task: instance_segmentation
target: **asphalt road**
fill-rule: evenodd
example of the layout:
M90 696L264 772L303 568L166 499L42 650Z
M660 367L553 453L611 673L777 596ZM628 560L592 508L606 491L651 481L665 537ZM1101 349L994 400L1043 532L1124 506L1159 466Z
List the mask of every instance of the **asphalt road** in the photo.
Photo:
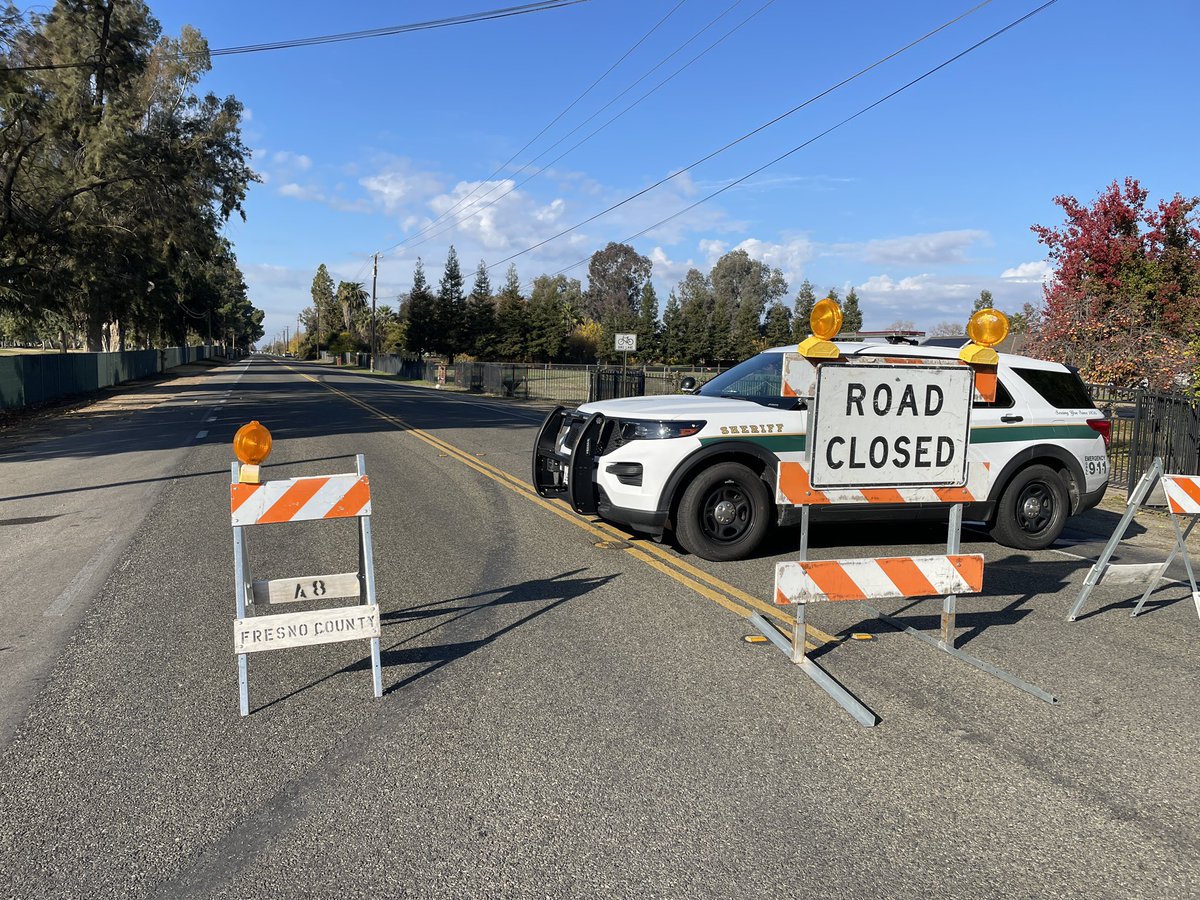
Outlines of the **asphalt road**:
M3 698L13 728L0 760L0 894L13 897L929 897L1192 897L1200 894L1197 619L1188 591L1178 583L1160 589L1143 617L1128 618L1137 588L1100 586L1079 622L1064 623L1112 511L1075 523L1058 549L1022 554L968 532L963 550L986 554L985 594L959 600L960 647L1056 695L1051 706L869 617L857 603L811 607L813 658L881 718L877 728L863 729L770 645L746 643L745 613L770 599L774 562L794 557L796 532L782 532L756 560L711 565L570 513L525 488L537 409L317 367L257 360L158 387L162 401L72 435L56 425L0 448L6 636L0 662L25 679ZM251 717L238 717L228 490L231 436L254 417L275 435L269 477L352 471L354 453L365 453L373 491L376 564L383 623L384 699L373 700L365 641L251 655ZM249 549L257 578L349 570L355 563L353 523L347 521L252 528ZM813 536L814 558L938 552L943 530L892 525L820 528ZM911 627L935 632L940 601L885 605ZM1151 531L1124 561L1162 558ZM88 506L99 490L111 492L102 509Z

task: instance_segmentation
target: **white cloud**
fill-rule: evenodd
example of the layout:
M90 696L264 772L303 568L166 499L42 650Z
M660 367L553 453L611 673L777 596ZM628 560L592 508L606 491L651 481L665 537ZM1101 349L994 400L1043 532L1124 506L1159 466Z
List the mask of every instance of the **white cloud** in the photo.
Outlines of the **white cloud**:
M1042 283L1049 280L1053 271L1048 259L1023 263L1015 267L1004 270L1000 277L1007 280L1022 283Z
M856 257L875 265L931 265L962 262L966 260L965 250L970 246L988 239L987 231L972 229L963 229L874 240L856 244L836 244L831 249L833 253Z
M816 257L816 250L812 242L806 238L797 238L781 243L767 242L754 238L742 241L734 249L744 250L752 257L772 267L781 269L790 284L801 280L806 265Z
M414 169L409 161L404 159L394 159L381 171L358 179L358 184L365 188L370 198L390 215L424 201L441 190L441 182L434 173Z
M304 172L310 170L312 166L312 159L306 155L284 150L275 152L270 159L271 164L280 168Z

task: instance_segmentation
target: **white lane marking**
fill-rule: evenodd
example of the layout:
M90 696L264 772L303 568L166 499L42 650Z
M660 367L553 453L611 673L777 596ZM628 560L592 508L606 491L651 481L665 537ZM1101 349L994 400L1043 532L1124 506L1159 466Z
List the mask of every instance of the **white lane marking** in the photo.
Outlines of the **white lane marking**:
M71 605L78 597L82 590L93 578L100 566L108 561L110 555L120 542L120 538L116 535L110 535L100 546L90 560L86 563L72 582L46 609L43 614L46 617L62 616Z
M196 439L202 439L208 436L208 430L201 430L196 434Z
M1047 548L1052 552L1072 558L1091 562L1095 562L1095 560L1089 557L1083 556L1054 548Z

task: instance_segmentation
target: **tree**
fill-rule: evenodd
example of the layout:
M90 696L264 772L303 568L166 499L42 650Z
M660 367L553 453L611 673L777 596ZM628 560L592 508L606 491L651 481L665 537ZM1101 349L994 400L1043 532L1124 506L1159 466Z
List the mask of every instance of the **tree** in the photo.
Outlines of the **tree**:
M767 319L763 329L763 336L768 347L779 347L785 344L795 343L792 339L792 311L777 300L767 309Z
M985 309L994 308L993 299L993 295L991 291L986 289L982 289L979 296L973 306L972 313Z
M795 314L793 320L793 339L797 344L806 339L811 333L810 321L812 310L817 300L812 283L806 278L802 283L795 299Z
M647 281L643 287L639 303L639 311L636 329L638 352L638 358L643 362L655 359L659 351L659 312L657 296L653 284Z
M363 284L359 282L340 281L335 294L335 300L343 328L354 340L361 341L364 333L360 328L363 320L363 314L369 312L369 307L367 303L369 296Z
M334 283L324 263L320 263L310 289L313 302L314 322L311 327L323 339L324 333L336 331L336 323L340 316L336 313L337 307L334 290Z
M1035 224L1032 229L1048 250L1055 272L1044 288L1045 302L1041 323L1029 346L1029 353L1075 365L1087 379L1133 385L1145 381L1162 389L1195 383L1200 326L1200 225L1195 214L1200 198L1185 198L1178 194L1148 210L1148 193L1135 178L1126 178L1123 185L1113 181L1090 207L1067 195L1054 198L1067 217L1058 229Z
M552 276L543 275L536 278L527 308L527 351L535 361L550 362L559 359L566 347L568 337L577 324L577 305L581 292L581 285L577 279L568 279L563 275Z
M502 359L513 361L522 361L528 358L528 342L529 334L528 305L520 290L520 281L515 265L511 263L506 275L505 284L497 299L496 325L497 329L497 349Z
M724 313L729 310L730 326L727 350L717 353L719 359L747 359L757 352L762 334L762 319L766 306L787 293L787 284L780 270L771 268L759 260L752 259L745 250L734 250L721 257L713 267L710 276L714 297L714 351L720 351L724 325Z
M406 349L417 354L424 354L434 352L437 345L436 300L429 287L424 274L422 262L418 257L414 270L413 285L403 306L403 318L406 324Z
M845 302L841 304L843 319L842 332L847 334L861 332L863 324L863 318L858 301L858 296L852 286L847 294ZM837 296L831 289L830 296Z
M663 314L660 347L660 356L669 365L678 363L683 357L683 339L680 302L676 293L673 289L669 295Z
M897 319L885 326L884 331L897 332L913 331L917 330L915 324L912 320L902 319Z
M592 254L588 269L588 288L586 293L584 313L596 320L614 322L629 317L636 316L643 287L650 278L652 264L648 258L637 253L633 247L627 244L611 242L603 249Z
M951 321L944 321L934 325L928 334L932 337L945 337L961 335L965 337L965 330L963 325L957 322Z
M455 248L451 245L449 249L442 279L439 284L435 313L436 331L435 349L446 356L449 362L453 362L454 354L465 349L465 320L466 302L463 292L464 283Z
M714 358L709 327L711 321L714 301L711 283L706 275L694 268L689 270L678 286L680 309L679 326L680 336L680 349L682 360L695 364Z
M476 359L485 359L495 353L496 331L496 311L486 264L481 260L477 268L474 283L466 304L464 346Z
M211 277L229 263L219 232L231 215L240 214L248 185L256 179L240 136L241 105L233 97L197 96L193 90L210 65L206 42L196 30L186 26L178 39L163 38L160 27L141 0L59 0L48 14L22 17L10 4L0 16L0 109L0 306L30 319L83 330L89 348L179 340L207 332L209 322L241 301L237 296L218 296L212 289L217 283L236 289L236 280Z

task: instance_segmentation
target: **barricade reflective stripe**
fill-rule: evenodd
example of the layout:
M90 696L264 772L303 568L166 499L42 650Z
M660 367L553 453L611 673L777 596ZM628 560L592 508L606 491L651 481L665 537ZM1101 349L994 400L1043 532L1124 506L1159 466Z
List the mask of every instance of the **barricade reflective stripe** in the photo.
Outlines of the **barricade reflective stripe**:
M231 484L231 516L233 526L241 526L366 516L371 514L371 498L368 477L355 474L341 474L329 476L270 481L260 484Z
M973 554L777 563L775 580L775 602L779 605L828 601L852 601L974 593L982 591L983 555Z
M1163 485L1171 512L1176 514L1193 515L1200 514L1200 476L1193 476L1170 474L1162 475Z
M812 486L808 470L802 462L782 460L778 464L776 501L782 504L805 506L836 504L972 503L985 501L988 495L990 471L989 464L976 461L969 462L966 486L958 487L852 488L819 490Z

